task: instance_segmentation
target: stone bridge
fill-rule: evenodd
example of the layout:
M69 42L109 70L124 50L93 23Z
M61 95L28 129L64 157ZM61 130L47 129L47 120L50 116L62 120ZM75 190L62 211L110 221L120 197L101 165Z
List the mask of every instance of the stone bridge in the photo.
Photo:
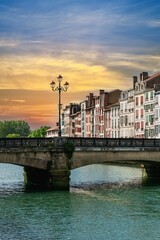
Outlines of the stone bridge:
M69 180L70 170L87 165L100 163L121 165L124 164L128 166L135 166L135 165L143 167L146 171L148 176L156 178L158 181L160 178L160 139L118 139L96 138L73 138L57 137L53 138L0 138L0 163L9 163L23 166L27 177L27 183L29 183L46 187L53 189L69 189ZM71 160L69 160L64 152L64 146L67 142L71 143L76 147Z

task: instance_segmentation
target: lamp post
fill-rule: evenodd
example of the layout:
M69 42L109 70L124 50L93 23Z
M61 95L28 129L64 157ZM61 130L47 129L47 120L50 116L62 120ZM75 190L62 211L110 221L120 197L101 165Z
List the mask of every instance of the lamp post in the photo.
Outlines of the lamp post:
M58 136L61 137L61 92L66 92L68 90L69 84L68 82L65 82L64 86L61 86L61 84L63 77L60 75L57 77L58 85L56 88L55 83L53 80L50 84L52 91L58 91L59 95L59 102L58 106L59 112L59 121L58 125L59 123L58 130Z

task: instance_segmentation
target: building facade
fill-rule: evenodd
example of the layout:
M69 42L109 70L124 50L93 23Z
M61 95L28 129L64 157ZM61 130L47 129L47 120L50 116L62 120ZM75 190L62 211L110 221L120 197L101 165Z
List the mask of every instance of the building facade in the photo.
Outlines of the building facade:
M148 72L142 72L138 77L133 75L133 88L123 91L116 89L109 92L100 89L99 92L95 97L93 93L89 94L84 101L79 104L74 104L72 103L63 110L62 117L62 136L78 137L119 138L160 138L160 73L157 73L151 76L148 75ZM49 129L47 132L47 136L49 136Z

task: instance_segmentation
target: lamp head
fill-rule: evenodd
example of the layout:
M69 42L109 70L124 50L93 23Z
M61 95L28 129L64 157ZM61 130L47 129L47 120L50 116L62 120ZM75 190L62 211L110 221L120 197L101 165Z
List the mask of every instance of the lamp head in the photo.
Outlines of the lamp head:
M64 85L66 91L68 89L69 85L69 83L67 81Z
M59 83L62 82L62 78L63 78L60 74L57 78L57 79Z
M55 82L53 80L50 84L50 85L53 90L55 86Z

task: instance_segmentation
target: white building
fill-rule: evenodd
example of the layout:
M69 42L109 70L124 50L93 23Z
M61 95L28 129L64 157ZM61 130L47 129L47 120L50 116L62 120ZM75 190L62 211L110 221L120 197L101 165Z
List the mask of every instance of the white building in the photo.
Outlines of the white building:
M128 104L127 106L128 102L128 92L127 90L122 92L121 91L120 100L120 138L127 138L128 136Z
M151 89L146 89L145 94L145 101L144 105L145 113L145 138L154 138L155 136L155 122L154 124L155 116L155 108L154 110L155 103L154 90L153 88Z
M134 98L134 89L130 89L129 91L128 89L128 100L127 104L128 120L128 124L127 137L129 138L133 138L135 133L134 132L134 117L135 119L134 112L134 103L135 105Z
M81 137L86 137L86 100L80 103L81 111Z
M52 127L54 128L50 128L46 130L46 137L57 137L58 135L58 127Z
M144 138L145 136L145 117L144 104L145 88L145 81L148 77L148 73L146 72L144 72L140 74L140 78L138 79L137 77L137 82L135 82L135 112L134 110L135 118L135 138Z
M111 138L119 138L120 134L119 121L119 111L120 107L119 102L116 103L111 105L110 117L111 129Z
M160 138L160 84L158 85L156 85L155 88L155 110L154 108L155 116L155 138Z

